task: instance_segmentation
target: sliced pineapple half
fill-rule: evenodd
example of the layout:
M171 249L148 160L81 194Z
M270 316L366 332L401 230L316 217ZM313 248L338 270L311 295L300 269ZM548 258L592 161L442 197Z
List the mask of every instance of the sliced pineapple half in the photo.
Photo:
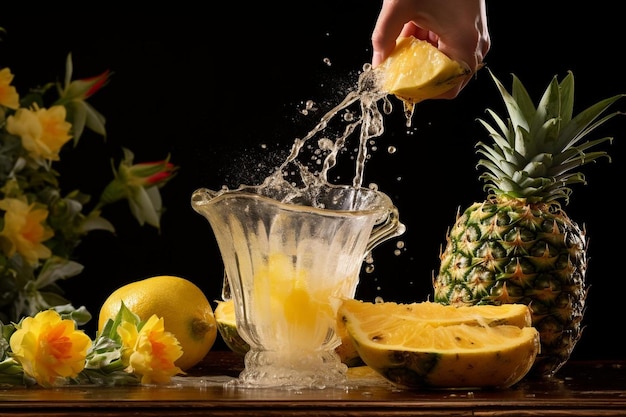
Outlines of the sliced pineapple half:
M530 370L540 349L539 332L528 324L527 312L511 314L512 310L521 311L529 307L522 306L511 308L511 304L488 309L477 306L459 308L451 306L439 306L433 303L404 305L390 302L380 303L365 303L347 299L339 309L339 314L361 358L366 364L388 380L401 387L420 388L507 388L520 381ZM422 314L428 311L436 315L430 316Z
M402 37L397 40L395 48L391 55L376 68L380 75L381 88L385 92L396 96L408 104L414 104L440 95L448 91L460 83L470 72L468 67L450 58L429 42L412 37Z

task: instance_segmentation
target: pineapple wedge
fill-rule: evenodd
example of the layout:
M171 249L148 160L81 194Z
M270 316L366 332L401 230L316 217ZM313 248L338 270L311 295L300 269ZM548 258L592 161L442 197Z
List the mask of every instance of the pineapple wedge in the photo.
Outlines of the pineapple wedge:
M456 61L452 60L429 42L412 37L402 37L397 40L395 49L389 57L376 69L380 71L381 87L383 91L396 96L408 104L414 104L440 95L453 88L467 76L470 72L469 68Z

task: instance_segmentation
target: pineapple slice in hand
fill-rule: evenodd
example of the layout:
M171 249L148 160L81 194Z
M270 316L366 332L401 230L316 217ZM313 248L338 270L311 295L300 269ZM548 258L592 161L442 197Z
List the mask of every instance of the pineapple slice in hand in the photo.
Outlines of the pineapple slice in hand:
M376 68L380 75L381 89L388 94L392 94L404 101L406 106L410 108L416 103L436 97L448 91L460 83L471 72L469 68L458 62L451 59L429 42L412 37L402 37L397 40L395 48L391 55Z

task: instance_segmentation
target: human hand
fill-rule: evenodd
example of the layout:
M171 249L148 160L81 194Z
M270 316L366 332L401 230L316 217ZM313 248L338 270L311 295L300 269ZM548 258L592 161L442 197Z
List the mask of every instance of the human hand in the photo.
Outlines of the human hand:
M394 49L397 38L411 36L428 41L449 57L467 66L471 72L456 87L436 98L455 98L470 80L474 73L482 66L484 57L489 51L491 44L487 23L485 0L384 0L372 36L373 53L371 66L376 67L389 56Z

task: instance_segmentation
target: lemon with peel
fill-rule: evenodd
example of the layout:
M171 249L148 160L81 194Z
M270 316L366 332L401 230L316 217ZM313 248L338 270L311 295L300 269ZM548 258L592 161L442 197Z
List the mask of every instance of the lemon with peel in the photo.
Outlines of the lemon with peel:
M451 59L428 41L422 40L412 37L400 37L396 42L396 46L392 53L376 68L381 78L381 87L384 92L395 95L410 106L421 101L436 97L448 91L460 83L470 72L469 68L457 61Z
M179 342L183 351L182 356L174 363L183 370L187 370L202 360L213 346L217 336L217 326L212 307L201 289L193 283L185 278L173 276L155 276L127 284L113 291L104 302L100 310L98 320L98 333L102 332L108 319L114 319L118 312L123 301L127 308L139 316L140 320L144 321L154 314L163 319L165 330L173 334Z
M520 381L530 370L540 349L539 334L535 327L504 324L498 320L481 317L478 310L472 310L483 306L472 306L461 312L468 314L467 321L447 320L445 311L441 317L426 318L411 314L411 310L419 310L418 303L407 305L392 303L364 303L348 300L339 308L339 314L361 358L366 364L388 380L402 387L417 388L507 388ZM442 306L453 316L459 315L454 306Z

